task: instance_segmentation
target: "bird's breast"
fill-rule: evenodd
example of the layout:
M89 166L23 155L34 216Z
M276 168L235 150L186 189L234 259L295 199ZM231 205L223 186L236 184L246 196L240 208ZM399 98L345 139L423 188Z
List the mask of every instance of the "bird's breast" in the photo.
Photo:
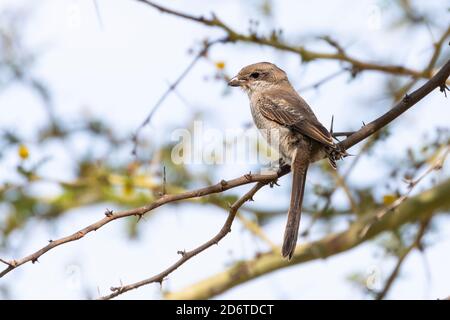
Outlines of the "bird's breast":
M286 163L290 163L292 156L294 150L299 138L297 134L295 134L287 128L279 124L264 117L259 110L257 103L250 103L251 113L255 124L264 138L273 149L277 151Z

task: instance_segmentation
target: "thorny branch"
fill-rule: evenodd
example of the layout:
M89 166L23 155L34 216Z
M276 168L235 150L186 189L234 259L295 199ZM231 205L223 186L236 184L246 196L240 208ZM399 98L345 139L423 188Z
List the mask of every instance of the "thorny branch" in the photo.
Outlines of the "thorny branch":
M229 181L222 181L218 184L188 192L176 195L164 195L153 203L146 206L116 213L108 212L104 218L86 227L71 235L51 242L47 245L34 253L19 260L13 260L8 262L9 266L0 273L0 278L16 268L28 262L35 262L45 253L62 244L83 238L86 234L97 230L108 223L117 219L134 215L140 217L152 210L168 203L187 199L197 197L205 196L214 193L218 193L242 185L257 182L265 184L271 182L288 173L291 169L284 167L283 171L279 173L261 175L249 174L243 176ZM337 145L347 149L373 134L383 127L388 124L414 105L433 90L443 85L450 74L450 59L434 76L418 89L398 103L389 111L377 119L363 127Z
M320 217L322 217L325 212L330 208L333 194L339 189L335 188L327 195L326 201L321 210L313 212L311 221L306 229L302 232L301 236L306 237L309 233L309 232ZM369 139L368 138L360 149L357 155L355 156L345 172L339 177L344 183L348 177L351 173L362 156L370 147L373 144L372 141L376 136L372 135ZM356 213L355 208L351 208L350 212Z
M268 37L264 37L259 35L254 32L247 34L240 33L235 30L226 24L214 14L209 18L187 14L182 12L165 7L148 0L135 0L162 12L211 27L216 27L222 29L227 35L222 43L228 43L241 42L258 44L271 47L280 50L295 53L301 56L302 60L307 62L320 59L323 60L336 60L350 64L352 74L356 74L361 71L366 70L370 70L377 71L404 76L411 76L415 78L423 78L427 79L431 78L433 74L432 70L433 66L422 71L415 70L399 65L385 65L364 61L353 57L349 55L333 40L325 38L324 40L336 44L333 46L337 49L335 53L319 52L309 50L302 46L296 46L283 42L277 37L272 36ZM435 45L435 55L439 55L441 45ZM445 40L447 36L443 35L443 39Z
M349 56L340 46L334 46L338 49L336 53L326 53L311 51L301 46L292 46L282 42L277 38L265 38L253 33L249 35L238 33L214 15L210 19L202 16L197 17L166 8L147 0L137 0L162 12L207 25L217 27L226 32L226 38L206 43L204 47L191 63L160 99L135 134L134 141L136 146L139 132L150 120L154 113L168 95L182 80L195 64L206 52L211 45L218 43L248 42L264 45L299 54L305 62L317 59L325 59L342 61L350 64L354 73L363 70L373 70L417 78L424 78L429 79L425 84L411 94L407 95L386 113L357 131L340 134L348 137L337 145L344 149L348 149L370 136L391 122L418 102L436 88L445 93L447 79L450 73L450 60L433 76L433 69L444 41L448 36L450 28L435 45L435 50L432 58L427 68L423 72L395 65L381 65L363 61ZM153 282L162 282L165 277L194 256L220 241L229 232L238 209L265 185L273 182L280 177L288 173L290 169L285 167L281 172L263 175L257 174L248 174L238 178L227 181L223 180L217 184L184 193L171 195L164 194L161 198L146 206L116 213L108 210L103 218L71 235L52 241L37 251L21 259L8 261L0 259L7 266L0 274L0 278L23 264L30 262L34 263L45 253L63 244L81 239L87 234L100 228L114 220L130 216L140 217L149 212L161 206L173 202L193 198L206 196L215 193L219 193L245 184L256 183L253 188L231 206L228 217L219 233L214 237L192 251L181 252L182 257L174 264L159 274L147 279L128 285L123 285L111 288L112 293L101 298L108 299L113 298L125 292Z
M176 292L169 292L164 294L165 299L209 299L250 280L266 275L271 272L303 263L332 256L351 249L384 232L397 229L407 223L416 222L431 217L435 214L446 212L450 205L450 200L448 196L450 189L450 178L443 182L408 199L400 205L395 214L386 215L375 223L373 227L363 237L359 236L360 232L377 212L373 211L361 216L350 224L348 228L340 232L331 233L317 240L303 243L297 246L294 256L290 261L280 259L279 254L268 251L259 253L253 258L245 260L240 260L229 266L224 270L219 272Z
M416 248L422 251L422 246L421 241L425 233L430 222L431 218L421 221L420 225L419 230L413 243L405 249L405 250L400 256L397 261L396 265L388 278L383 288L376 296L376 300L381 300L385 297L392 286L400 271L400 269L407 256Z
M360 236L363 237L365 233L367 233L372 226L375 222L375 220L379 220L385 215L394 210L404 202L410 195L415 186L416 186L427 176L432 172L441 169L450 151L450 146L445 146L444 151L443 149L442 154L438 155L436 159L428 169L421 175L415 180L404 181L408 183L408 191L385 208L381 209L374 217L374 220L366 225L366 226L361 232Z
M409 181L410 187L407 193L397 201L394 202L395 206L388 206L387 210L376 211L372 212L370 217L366 217L363 223L358 227L359 231L358 232L352 231L348 231L353 235L355 243L359 243L363 239L367 238L369 231L373 233L373 228L377 225L379 226L381 220L385 217L387 212L391 212L396 209L405 202L409 198L408 196L411 192L412 188L415 186L433 171L441 169L446 158L450 150L450 146L446 146L442 152L425 172L413 181ZM393 272L387 281L385 287L376 297L384 297L395 279L406 256L415 248L421 248L420 241L423 236L431 218L432 217L427 217L422 222L417 238L414 242L400 257L397 265L394 269ZM201 286L202 281L196 285ZM384 212L384 214L380 216L380 212ZM186 292L180 292L181 296ZM273 252L277 252L277 250L273 250ZM298 256L298 252L294 256ZM172 294L177 296L177 293ZM346 239L346 236L342 237ZM335 248L335 245L331 246ZM270 273L270 270L266 271ZM214 290L210 291L214 293Z
M421 87L415 91L410 95L406 96L402 101L398 103L388 112L372 122L364 126L346 139L338 144L341 147L347 149L368 137L376 132L380 129L388 124L419 101L433 90L443 85L450 74L450 59L441 69L441 70ZM130 285L113 288L115 292L103 298L112 298L118 295L119 290L121 294L124 287L128 291L149 283L155 282L153 277ZM165 270L171 272L173 266ZM287 174L290 169L285 168ZM364 234L361 238L365 236Z
M228 234L231 230L231 226L238 210L243 204L252 198L255 193L265 185L269 183L269 181L264 182L259 182L254 185L251 190L231 205L228 216L222 228L214 237L198 247L190 251L180 251L181 257L178 261L160 273L147 279L128 285L122 285L119 287L112 287L111 289L112 293L103 297L99 298L103 300L108 300L128 291L135 289L148 284L157 282L161 283L167 275L171 273L188 260L215 244L216 244Z
M14 260L6 262L9 266L0 273L0 278L4 276L14 269L28 262L37 262L42 255L60 245L81 239L87 234L100 228L114 220L130 216L134 216L141 217L145 214L165 204L182 200L193 198L206 196L211 194L218 193L243 185L256 182L267 183L271 182L288 173L288 171L262 175L260 174L247 174L241 177L227 181L223 180L217 184L179 194L175 194L171 195L167 194L163 196L154 202L146 206L115 213L109 210L105 211L105 217L90 225L78 231L71 235L55 240L50 241L47 245L30 255L18 260Z
M397 118L435 89L438 88L443 92L445 91L445 83L450 74L450 60L448 60L438 72L429 80L419 88L410 94L405 95L405 97L391 108L388 112L366 125L343 141L337 145L341 146L344 149L348 149L376 132Z
M137 153L139 134L142 129L149 124L152 118L164 101L176 88L189 73L197 63L200 59L206 55L210 47L216 43L223 42L223 39L219 39L214 41L209 42L205 42L202 49L197 53L193 59L174 82L170 84L168 88L162 95L153 107L150 112L136 131L132 138L133 143L133 147L132 154L136 155Z

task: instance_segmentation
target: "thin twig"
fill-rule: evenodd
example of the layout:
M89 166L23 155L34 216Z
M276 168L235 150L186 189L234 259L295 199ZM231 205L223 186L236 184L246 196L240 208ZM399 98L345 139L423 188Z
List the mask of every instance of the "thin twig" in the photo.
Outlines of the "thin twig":
M104 27L102 19L99 8L98 4L98 0L93 0L95 8L97 19L99 23L100 28L101 28L103 31Z
M222 29L227 35L225 42L231 43L238 42L244 42L258 44L275 48L279 50L295 53L300 55L304 61L310 61L319 59L328 60L335 60L350 63L353 74L365 70L371 70L405 76L412 76L418 78L431 78L430 73L415 70L399 65L384 65L376 63L364 61L351 57L341 49L334 53L322 52L318 52L306 49L302 46L296 46L285 43L271 37L263 37L254 33L248 34L243 34L236 31L226 24L215 15L210 18L206 18L203 16L196 16L188 14L162 6L148 0L135 0L158 10L163 13L166 13L181 18L208 26Z
M163 170L163 174L162 189L162 195L165 195L167 193L166 190L166 168L164 165Z
M213 41L204 43L203 47L195 56L189 64L172 84L170 84L168 88L162 95L155 104L150 112L138 128L132 138L133 144L132 154L135 155L137 154L138 142L140 132L143 128L149 124L152 118L156 112L165 100L176 88L189 73L200 59L205 55L211 46L219 42L223 42L223 39Z
M373 134L386 125L395 119L401 114L407 110L429 93L436 88L441 86L447 79L450 73L450 59L433 78L428 81L421 87L397 104L388 112L367 125L365 125L359 130L337 145L345 149L352 146ZM136 283L126 286L127 291L146 284L154 282L154 278L159 276L156 276ZM123 287L120 287L119 290L108 296L105 298L112 298L122 293ZM359 238L365 237L370 227L371 223L369 223L369 228L364 227Z
M446 146L441 156L437 156L436 160L432 164L426 171L415 180L407 181L408 185L408 191L400 197L389 206L378 213L377 217L380 218L387 213L391 211L400 205L404 200L408 198L412 191L415 186L417 185L427 176L433 171L441 169L450 151L450 146Z
M303 93L306 91L313 89L317 89L324 84L332 80L348 71L348 68L344 68L337 71L330 74L331 75L326 76L318 81L308 85L303 86L305 87L300 87L297 91L301 92L299 93Z
M305 231L300 235L304 237L308 235L310 230L315 224L331 206L332 198L333 194L339 189L333 188L327 195L326 201L321 210L317 211L313 213L311 221ZM353 160L342 175L342 178L344 182L346 181L353 170L354 169L364 153L368 150L371 145L373 145L373 139L376 135L371 135L365 142L361 148L358 153L353 159ZM350 211L354 213L356 212L354 208ZM352 132L349 136L354 133Z
M442 88L450 74L450 60L448 60L436 74L429 80L419 88L410 94L405 96L403 99L396 104L387 112L380 117L366 125L343 141L337 145L346 150L373 134L394 120L422 99L436 88Z
M427 219L420 224L420 228L416 237L412 244L402 253L398 259L397 263L387 280L382 290L376 295L375 300L381 300L385 297L392 286L394 282L397 278L399 274L400 269L407 256L411 253L414 248L421 250L421 241L425 233L431 219Z
M416 186L427 176L432 172L436 170L440 170L442 167L444 162L450 151L450 146L445 146L445 148L441 155L436 158L435 160L424 173L414 180L406 181L408 184L408 190L403 195L398 198L392 203L386 207L378 211L378 212L374 217L373 221L367 224L364 229L361 230L360 237L364 237L365 235L370 229L376 221L374 220L379 220L388 213L393 211L400 206L403 202L409 198L409 196L414 188Z
M279 252L280 250L279 246L278 246L272 241L270 239L256 222L252 221L244 216L238 212L237 217L248 230L254 235L259 238L267 244L269 245L273 252Z
M81 239L88 233L96 230L113 220L133 215L137 216L141 216L150 211L167 203L221 192L242 185L254 182L265 182L272 181L288 173L288 169L283 172L263 175L258 175L248 174L236 179L221 182L215 185L176 195L164 195L153 203L143 207L112 214L88 226L69 236L53 241L44 247L32 254L21 259L15 261L14 266L9 266L0 273L0 278L19 266L29 262L35 262L41 256L48 251L62 244ZM341 148L346 149L356 144L377 131L392 121L419 101L433 90L442 85L450 74L450 59L433 78L428 81L421 87L397 104L389 111L377 119L363 127L338 144Z
M166 8L145 0L136 0L153 7L163 12L211 26L219 27L227 33L227 37L223 39L206 43L203 48L178 78L161 97L145 120L138 128L134 137L134 154L136 152L138 136L141 129L149 123L153 115L165 99L176 87L189 72L200 58L204 55L212 44L219 42L234 42L238 41L256 43L299 54L306 61L317 59L330 59L347 62L352 65L352 70L375 70L395 74L412 76L416 78L432 78L421 87L398 103L387 113L355 132L347 136L345 140L338 144L342 149L347 149L370 136L405 112L433 90L439 86L444 93L446 81L450 73L450 60L445 64L438 73L432 76L431 71L439 56L440 49L446 36L444 35L439 42L435 45L436 49L430 61L428 70L418 71L399 66L389 65L382 65L361 61L348 56L336 42L337 53L326 53L314 52L301 47L293 47L279 41L253 35L239 34L225 24L214 15L210 18L197 17ZM253 188L231 206L228 217L219 233L209 241L189 252L181 252L182 256L176 263L154 277L128 285L112 288L113 293L102 298L108 299L115 297L125 292L153 282L162 282L166 276L175 270L181 265L194 256L220 241L229 232L238 209L256 193L263 186L275 180L288 172L278 174L256 175L248 174L236 179L221 182L215 185L175 195L164 195L153 203L146 206L116 213L108 210L104 218L88 226L69 236L52 241L47 245L30 255L18 260L7 261L0 259L8 267L0 273L0 278L14 269L28 262L35 262L45 253L60 245L83 238L86 234L96 230L114 220L134 215L140 217L152 210L168 203L193 198L200 197L215 193L219 193L238 186L257 182Z
M340 232L330 233L319 239L298 245L292 260L288 261L280 258L279 254L270 251L262 252L253 258L245 260L240 260L217 273L206 277L195 283L181 289L177 292L165 292L164 299L209 299L248 281L264 276L272 272L304 263L320 259L325 259L347 251L387 231L394 230L405 224L422 220L446 211L450 202L448 195L450 191L450 178L438 185L430 188L404 202L398 209L396 215L386 215L362 238L358 237L359 232L365 225L378 211L372 211L354 221L348 228Z
M427 72L431 74L434 67L440 55L442 48L443 45L446 40L446 39L450 37L450 26L449 26L438 40L433 44L434 48L434 50L429 62L424 72Z
M335 177L336 183L339 187L340 186L346 195L349 201L350 206L352 210L352 212L356 214L358 210L357 204L346 182L344 177L342 175L341 176L337 170L332 170L332 175ZM331 200L331 195L330 198Z
M9 266L9 267L13 267L14 265L14 263L13 262L9 262L0 258L0 262L1 262Z
M355 133L355 131L343 131L341 132L333 132L332 136L335 137L348 137Z
M231 230L231 226L232 224L238 209L247 201L253 197L256 192L269 182L259 182L249 191L239 199L230 207L229 214L224 224L219 232L214 237L198 247L190 251L181 251L181 258L175 263L165 270L154 276L144 280L128 285L122 285L119 287L112 287L111 289L112 293L102 297L99 299L106 300L111 299L121 294L148 284L157 282L161 283L165 277L174 271L188 260L215 244L216 244L228 234Z
M256 182L267 183L276 179L288 173L288 171L268 174L263 175L259 174L247 174L241 177L227 181L223 180L217 184L179 194L168 194L164 195L149 205L133 209L115 213L108 211L104 218L78 231L71 235L52 241L48 244L37 251L21 259L16 260L0 273L0 278L4 276L14 269L28 262L36 262L42 255L60 245L81 239L87 234L100 228L114 220L130 216L142 216L150 211L168 203L204 196L225 191L243 185Z

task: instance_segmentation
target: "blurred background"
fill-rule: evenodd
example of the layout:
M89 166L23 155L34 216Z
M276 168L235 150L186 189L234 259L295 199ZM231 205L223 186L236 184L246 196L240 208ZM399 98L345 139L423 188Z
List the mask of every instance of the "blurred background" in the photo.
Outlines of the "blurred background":
M161 5L197 17L213 18L232 29L214 27L171 14L165 14L139 0L1 0L0 13L0 259L19 259L46 245L49 240L64 237L104 217L105 208L117 211L149 204L160 196L164 167L167 193L178 193L269 168L266 162L204 160L197 163L175 164L171 158L172 149L179 141L172 134L181 128L192 132L195 120L203 125L200 148L211 145L210 132L237 132L238 139L254 131L246 94L226 86L226 81L247 64L268 60L281 67L327 128L334 115L334 131L354 131L387 111L394 103L426 81L450 58L449 2L443 1L292 1L285 0L217 1L183 0L159 1ZM140 222L134 217L117 220L80 240L59 247L43 255L36 264L28 263L0 278L0 299L91 299L110 293L109 287L138 281L158 273L180 258L176 251L192 249L216 235L226 218L228 206L251 187L243 186L216 195L167 205L146 214ZM309 169L299 244L323 239L330 234L346 231L357 219L402 201L402 195L415 196L448 182L450 166L444 161L449 145L449 102L437 89L392 124L348 151L353 155L338 163L338 172L333 172L324 160ZM450 218L448 202L427 216L382 232L351 249L319 259L269 271L220 292L209 290L206 298L235 299L442 299L450 296ZM167 297L197 298L192 286L233 267L274 251L281 242L290 194L290 175L286 176L273 188L265 187L240 210L231 231L221 242L188 261L160 284L151 284L121 295L120 299L159 299ZM230 35L236 38L212 44L205 51L205 43L221 40ZM155 110L148 124L135 133L151 111ZM213 141L212 146L232 143L225 138ZM334 54L326 59L316 53ZM404 66L401 70L381 66Z

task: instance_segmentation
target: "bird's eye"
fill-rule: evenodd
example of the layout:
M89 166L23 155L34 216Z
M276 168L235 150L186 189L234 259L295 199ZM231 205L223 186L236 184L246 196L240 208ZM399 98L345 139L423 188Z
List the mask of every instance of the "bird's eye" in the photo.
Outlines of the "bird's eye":
M258 72L254 72L249 76L255 79L257 79L258 78L260 74Z

